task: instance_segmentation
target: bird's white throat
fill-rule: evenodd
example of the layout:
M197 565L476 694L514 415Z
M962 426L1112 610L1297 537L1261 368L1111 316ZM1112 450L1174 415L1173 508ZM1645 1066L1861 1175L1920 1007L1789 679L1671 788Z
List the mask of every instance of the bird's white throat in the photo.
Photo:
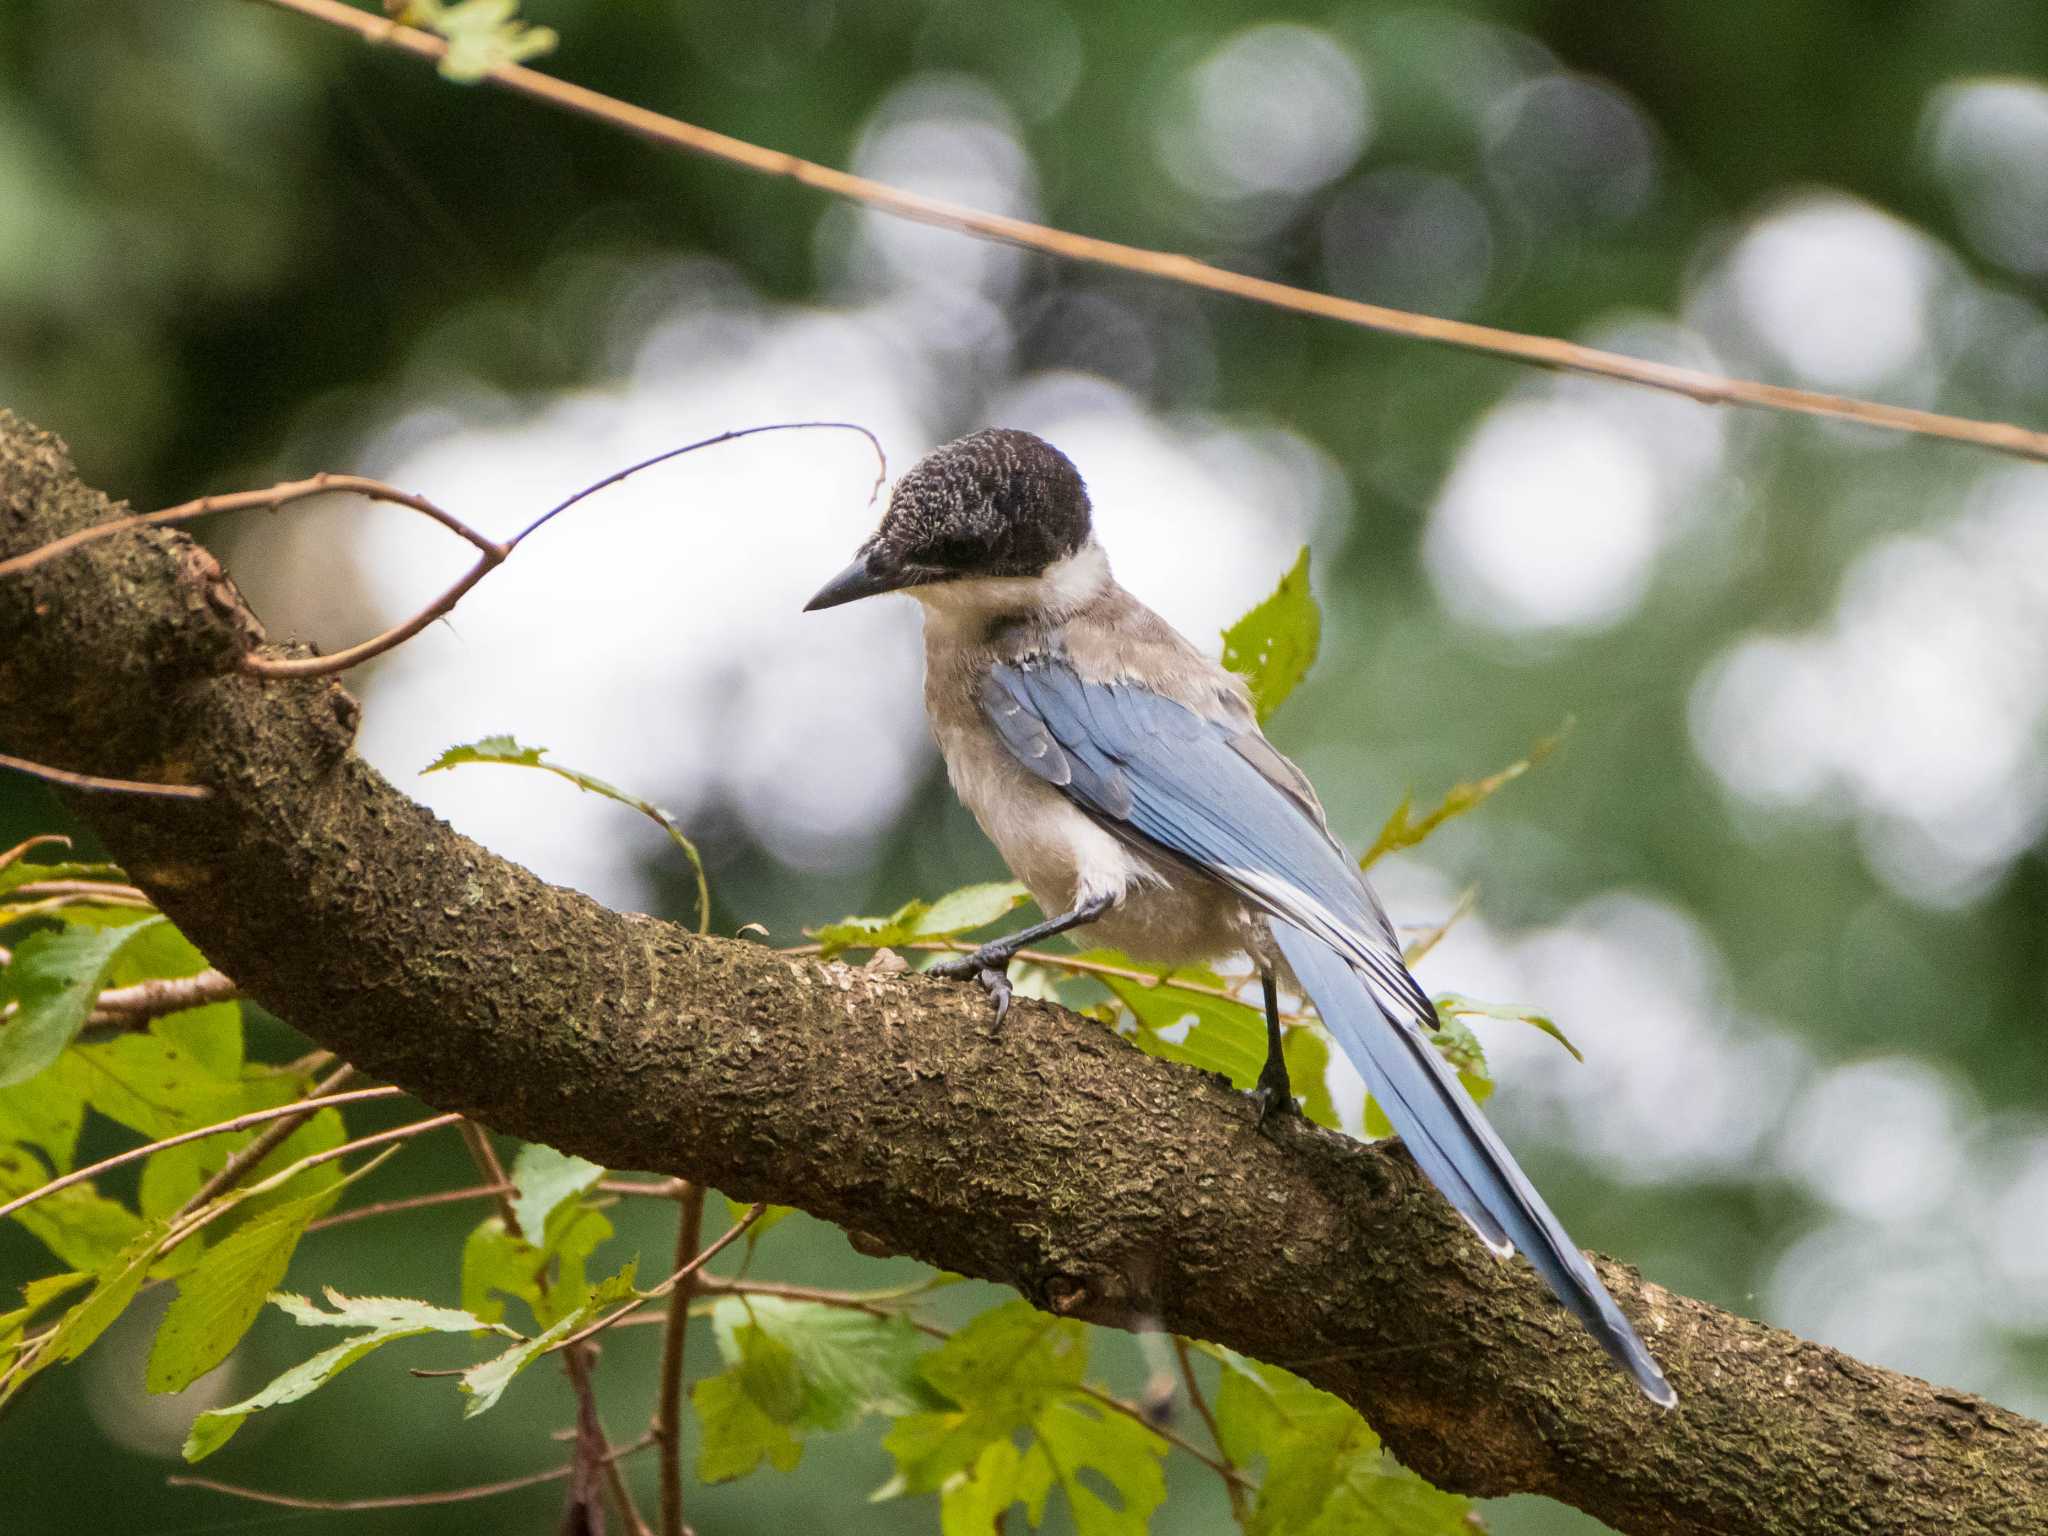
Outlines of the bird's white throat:
M996 618L1027 613L1056 622L1084 608L1107 589L1112 578L1105 550L1092 538L1076 552L1057 561L1036 577L967 578L908 589L925 609L928 624L979 627Z

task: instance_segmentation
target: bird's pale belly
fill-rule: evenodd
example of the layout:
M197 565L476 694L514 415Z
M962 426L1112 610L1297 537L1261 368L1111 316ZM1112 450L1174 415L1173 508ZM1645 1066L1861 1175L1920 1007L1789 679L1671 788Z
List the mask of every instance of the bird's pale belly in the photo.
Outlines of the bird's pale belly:
M1114 947L1139 960L1165 966L1217 960L1249 948L1256 932L1240 899L1223 887L1167 859L1144 852L1105 830L1062 796L1008 762L990 757L961 774L959 757L953 760L955 786L987 835L1047 916L1057 916L1105 894L1117 903L1102 919L1071 931L1078 945Z

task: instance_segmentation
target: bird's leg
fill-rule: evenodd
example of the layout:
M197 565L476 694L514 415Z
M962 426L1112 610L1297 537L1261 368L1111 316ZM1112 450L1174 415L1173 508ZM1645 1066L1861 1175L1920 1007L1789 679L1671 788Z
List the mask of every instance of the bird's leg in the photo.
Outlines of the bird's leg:
M1258 1125L1261 1130L1278 1118L1300 1112L1292 1092L1288 1070L1285 1062L1279 1015L1276 978L1270 966L1261 966L1261 979L1267 1026L1267 1058L1250 1096L1258 1106Z
M1114 904L1114 896L1106 894L1083 901L1072 910L986 944L972 952L931 965L924 974L950 979L976 979L994 1000L997 1024L1003 1022L1013 994L1007 975L1007 967L1020 949L1040 940L1096 920Z

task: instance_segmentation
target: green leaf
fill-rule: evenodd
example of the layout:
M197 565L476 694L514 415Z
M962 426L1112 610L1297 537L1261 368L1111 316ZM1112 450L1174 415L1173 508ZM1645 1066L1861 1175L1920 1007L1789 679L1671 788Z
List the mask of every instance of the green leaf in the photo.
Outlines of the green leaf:
M58 1174L71 1172L78 1135L84 1119L85 1095L61 1073L45 1072L28 1081L0 1089L0 1142L15 1142L34 1146L46 1154Z
M968 1531L968 1521L1021 1501L1035 1525L1050 1487L1062 1490L1081 1536L1139 1536L1165 1492L1160 1466L1167 1443L1140 1424L1078 1393L1086 1367L1087 1335L1081 1323L1048 1316L1019 1301L986 1312L921 1361L921 1374L957 1407L905 1415L883 1440L899 1470L882 1494L941 1490L943 1529ZM991 1448L1010 1444L1019 1429L1034 1437L1020 1456ZM1116 1497L1113 1503L1098 1490L1104 1483Z
M351 1298L330 1289L324 1293L334 1311L324 1311L303 1297L277 1293L270 1299L302 1325L353 1327L367 1330L292 1367L255 1394L235 1404L198 1415L182 1450L187 1462L197 1462L226 1443L251 1413L302 1399L369 1354L395 1340L436 1332L467 1332L487 1325L468 1313L403 1298Z
M1295 565L1284 575L1275 591L1226 630L1223 636L1223 664L1244 679L1251 693L1258 720L1263 724L1304 678L1317 657L1321 635L1321 616L1309 582L1310 552L1304 544Z
M1033 1424L1057 1485L1066 1496L1079 1536L1144 1536L1152 1513L1164 1500L1166 1492L1162 1463L1168 1445L1162 1438L1132 1418L1093 1401L1072 1396L1041 1415ZM1092 1472L1117 1494L1117 1503L1111 1504L1082 1475Z
M153 1034L131 1034L100 1044L76 1046L64 1055L58 1069L94 1110L150 1138L162 1138L220 1122L239 1114L289 1103L301 1094L305 1079L286 1073L263 1073L225 1079L213 1074L198 1056Z
M161 1149L144 1162L139 1191L140 1208L145 1216L171 1215L183 1208L196 1192L264 1128L260 1127ZM254 1185L305 1158L343 1145L348 1136L340 1111L324 1107L297 1127L244 1177L246 1185ZM256 1194L239 1203L237 1220L250 1220L270 1210L341 1183L343 1175L338 1163L329 1162L306 1169L279 1189Z
M329 1187L276 1207L207 1250L199 1262L178 1279L178 1292L157 1332L148 1363L144 1385L153 1393L178 1392L224 1360L258 1317L266 1298L282 1280L307 1225L332 1204L336 1192Z
M1238 1359L1227 1363L1213 1406L1222 1447L1233 1461L1244 1466L1263 1459L1265 1468L1247 1526L1249 1536L1466 1536L1475 1528L1470 1500L1434 1489L1387 1457L1376 1435L1350 1406L1279 1369Z
M549 1219L562 1202L575 1198L593 1186L604 1174L603 1167L538 1143L526 1143L518 1153L511 1172L513 1212L522 1234L530 1239L545 1232Z
M751 1474L764 1459L781 1471L793 1470L801 1459L802 1445L785 1423L778 1422L764 1411L749 1392L737 1368L698 1380L692 1387L691 1400L700 1422L700 1443L696 1474L705 1484L728 1481Z
M168 1231L166 1224L157 1221L143 1226L115 1258L95 1273L93 1290L66 1314L31 1369L23 1371L0 1396L1 1403L40 1370L52 1364L77 1358L98 1339L132 1300L146 1276Z
M1361 868L1369 868L1382 856L1418 845L1444 823L1473 809L1551 755L1568 734L1573 723L1568 716L1556 733L1533 744L1525 757L1482 779L1455 784L1436 808L1417 819L1412 810L1412 794L1405 795L1359 863Z
M725 1297L712 1307L713 1336L728 1367L745 1365L744 1333L750 1328L787 1352L800 1393L796 1409L780 1421L823 1431L842 1431L870 1411L893 1417L942 1404L918 1372L923 1338L906 1316L879 1317L845 1308L771 1297ZM769 1400L760 1404L775 1417Z
M0 1315L0 1366L4 1364L29 1324L52 1303L91 1281L94 1275L84 1271L71 1271L43 1277L27 1282L22 1288L23 1306Z
M913 899L888 917L851 916L812 932L827 959L847 948L884 948L955 937L991 925L1031 899L1028 891L1018 882L991 882L962 887L929 903Z
M749 1253L766 1233L796 1212L793 1206L767 1205L761 1217L750 1226L743 1240ZM752 1208L751 1204L738 1201L728 1196L722 1196L731 1221L736 1224L743 1219Z
M1526 1006L1486 1003L1455 993L1446 993L1433 1000L1440 1020L1476 1017L1525 1023L1552 1037L1576 1060L1583 1063L1585 1057L1550 1017Z
M1429 1036L1429 1042L1456 1071L1460 1082L1475 1103L1484 1103L1493 1092L1494 1085L1482 1046L1469 1028L1452 1015L1438 1011L1439 1029ZM1394 1135L1394 1129L1376 1100L1368 1096L1365 1107L1364 1130L1368 1138L1381 1139Z
M244 1065L244 1015L241 1003L223 1002L161 1016L151 1022L148 1033L190 1056L202 1070L217 1078L232 1081L241 1077Z
M476 1416L493 1407L513 1379L551 1347L594 1320L599 1312L637 1296L634 1284L636 1264L630 1261L621 1271L589 1291L581 1307L564 1316L534 1338L519 1343L503 1353L464 1372L460 1380L461 1390L469 1399L464 1408L464 1418Z
M75 1270L96 1271L109 1263L133 1240L143 1225L141 1218L120 1203L100 1195L90 1182L66 1187L14 1212L12 1217L68 1267ZM0 1199L9 1199L39 1189L50 1177L39 1161L20 1147L0 1147Z
M0 974L0 1004L15 1003L19 1009L0 1026L0 1088L25 1082L52 1063L86 1023L109 969L124 945L163 921L153 917L146 922L113 929L68 927L32 933L14 949L12 960Z
M471 743L450 747L423 770L421 775L476 763L533 768L555 775L580 789L634 809L660 826L690 863L695 878L698 907L698 933L709 932L710 900L707 874L698 848L682 831L675 819L660 807L596 777L565 766L544 761L547 749L523 746L509 735L492 735Z
M1176 985L1176 980L1211 989L1227 985L1221 977L1204 969L1184 967L1156 973L1162 978L1156 985L1108 975L1097 977L1131 1013L1137 1027L1135 1041L1146 1053L1191 1064L1226 1077L1241 1091L1255 1086L1266 1057L1266 1028L1263 1007ZM1328 1083L1329 1047L1317 1030L1298 1024L1283 1027L1283 1052L1291 1082L1306 1114L1317 1123L1334 1128L1340 1123ZM1153 970L1114 950L1093 950L1078 958L1124 969Z
M541 1329L582 1308L589 1292L584 1265L590 1253L613 1234L612 1223L598 1210L570 1196L549 1212L539 1245L509 1234L501 1217L493 1215L480 1222L465 1242L462 1269L462 1299L464 1307L495 1322L501 1319L505 1308L493 1295L500 1292L526 1303ZM555 1273L547 1278L551 1262Z

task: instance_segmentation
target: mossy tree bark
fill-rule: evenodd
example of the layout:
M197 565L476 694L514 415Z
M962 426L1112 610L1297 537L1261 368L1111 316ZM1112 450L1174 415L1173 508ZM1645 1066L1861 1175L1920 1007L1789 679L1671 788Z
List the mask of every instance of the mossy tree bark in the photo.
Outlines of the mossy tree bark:
M1544 1492L1632 1533L2028 1534L2048 1528L2048 1428L1976 1399L1872 1366L1653 1285L1611 1261L1601 1271L1682 1395L1670 1414L1648 1407L1520 1264L1488 1257L1397 1148L1362 1144L1296 1124L1272 1140L1254 1133L1249 1104L1202 1073L1143 1056L1093 1023L1051 1006L1021 1002L998 1032L978 989L803 960L599 907L456 835L352 754L355 701L333 680L264 682L237 670L242 653L267 641L216 562L182 533L126 532L0 583L0 750L89 773L209 786L202 802L76 794L73 807L212 961L318 1042L431 1104L605 1163L705 1180L741 1199L790 1203L934 1264L1013 1285L1043 1307L1117 1326L1149 1320L1288 1367L1358 1406L1402 1460L1442 1486L1477 1494ZM0 410L0 558L117 514L74 475L61 444Z

